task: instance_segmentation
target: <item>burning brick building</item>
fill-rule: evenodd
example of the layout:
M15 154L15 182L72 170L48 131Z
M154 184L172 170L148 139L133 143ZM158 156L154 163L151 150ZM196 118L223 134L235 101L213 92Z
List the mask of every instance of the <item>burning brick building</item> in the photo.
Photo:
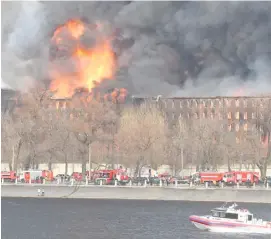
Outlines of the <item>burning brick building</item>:
M262 132L259 136L264 142L267 138L263 126L259 125L260 129L256 129L255 124L256 120L264 120L265 114L265 110L271 106L271 96L258 96L250 97L246 96L240 97L191 97L169 98L164 98L161 96L156 97L147 98L141 97L134 97L133 101L135 105L143 104L143 102L154 103L158 105L161 110L165 112L168 120L172 122L179 120L205 119L216 120L216 122L221 122L220 126L222 131L223 130L236 133L236 142L238 143L242 134L246 132L257 131Z

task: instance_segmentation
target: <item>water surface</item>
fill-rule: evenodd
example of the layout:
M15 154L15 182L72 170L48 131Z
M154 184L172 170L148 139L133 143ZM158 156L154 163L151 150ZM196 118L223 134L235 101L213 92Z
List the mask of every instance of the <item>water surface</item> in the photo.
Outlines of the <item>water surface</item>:
M188 217L193 214L206 214L214 207L222 205L219 203L202 202L150 201L118 200L73 199L18 198L2 198L2 239L69 239L116 239L183 239L187 238L192 239L210 239L239 238L252 239L263 238L270 239L270 236L258 235L238 235L222 234L200 231L196 228L188 221ZM243 204L239 206L246 207L259 216L267 219L271 219L271 204Z

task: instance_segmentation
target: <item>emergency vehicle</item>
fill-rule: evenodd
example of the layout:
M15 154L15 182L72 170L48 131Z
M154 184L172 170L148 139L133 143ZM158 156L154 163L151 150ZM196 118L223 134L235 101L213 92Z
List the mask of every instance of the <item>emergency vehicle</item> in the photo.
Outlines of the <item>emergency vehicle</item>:
M214 183L216 184L223 181L223 179L224 173L220 172L198 172L193 174L191 179L194 184L204 184L206 182L210 183Z
M47 181L54 181L53 172L49 170L25 170L27 171L22 171L19 175L19 180L24 183L29 183L31 179L31 183L42 183L42 180L45 179Z
M260 177L259 172L247 171L231 171L233 172L228 172L224 174L223 180L226 184L235 185L238 181L241 185L242 184L249 182L252 184L257 183L255 184L259 183L259 181Z
M113 185L115 182L116 179L120 184L127 184L130 180L125 170L121 169L113 170L105 169L107 170L98 170L93 172L93 177L94 183L100 185L101 183L104 185Z
M15 171L2 171L1 174L1 180L4 180L6 182L15 182L15 181L17 177L17 175Z

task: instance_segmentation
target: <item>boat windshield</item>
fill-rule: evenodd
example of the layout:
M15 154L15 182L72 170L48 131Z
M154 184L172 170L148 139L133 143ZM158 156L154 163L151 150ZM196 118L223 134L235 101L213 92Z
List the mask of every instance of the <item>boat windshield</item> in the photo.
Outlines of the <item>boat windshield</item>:
M223 218L232 219L238 219L238 214L234 213L227 213L223 211L214 211L216 210L212 211L212 216L215 217Z

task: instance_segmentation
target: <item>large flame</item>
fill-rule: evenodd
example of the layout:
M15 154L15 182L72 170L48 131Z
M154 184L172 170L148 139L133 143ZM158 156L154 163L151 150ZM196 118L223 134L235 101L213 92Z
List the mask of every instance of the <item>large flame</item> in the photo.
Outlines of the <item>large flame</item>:
M52 64L50 72L50 76L52 80L50 87L51 90L56 92L56 97L71 97L77 88L86 88L90 91L105 79L113 79L115 74L116 67L114 54L110 43L110 39L100 36L96 41L95 45L90 48L83 46L80 41L82 37L88 29L86 24L79 20L70 20L56 29L52 38L52 43L61 49L61 45L70 44L71 41L73 46L71 56L75 69L70 71L66 69L66 71L61 70L57 65ZM73 73L66 73L71 72Z

